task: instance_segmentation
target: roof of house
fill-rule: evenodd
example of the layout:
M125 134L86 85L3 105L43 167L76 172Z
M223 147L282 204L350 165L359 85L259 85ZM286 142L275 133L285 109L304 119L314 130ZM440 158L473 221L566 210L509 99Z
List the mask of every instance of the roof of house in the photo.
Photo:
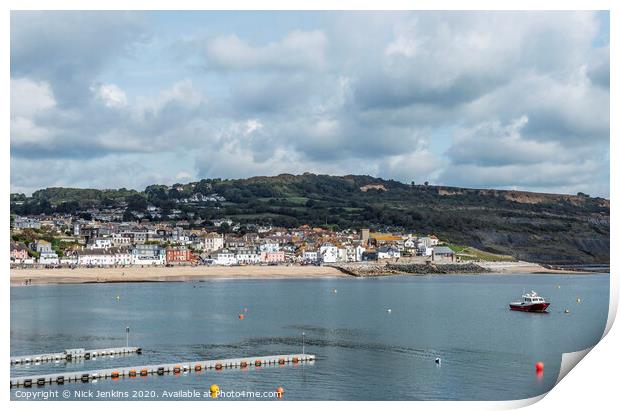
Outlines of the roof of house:
M402 240L402 237L393 235L392 234L376 233L370 233L370 237L378 241L395 241Z
M17 242L12 241L10 245L10 250L13 251L27 251L27 248L23 243Z
M386 253L390 251L398 251L398 249L394 247L386 246L382 246L377 249L377 252L384 253Z
M448 247L444 246L437 246L439 247L435 247L434 252L436 254L454 254L454 251Z
M106 249L86 249L77 251L76 253L78 256L93 255L104 255L125 254L129 254L129 250L125 248L117 247L113 247Z

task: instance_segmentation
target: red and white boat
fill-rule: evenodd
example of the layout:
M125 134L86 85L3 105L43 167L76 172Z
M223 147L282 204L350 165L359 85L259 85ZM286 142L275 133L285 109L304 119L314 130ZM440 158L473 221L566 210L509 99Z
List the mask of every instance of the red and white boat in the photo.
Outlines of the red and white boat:
M533 292L522 295L522 300L517 302L511 302L509 305L511 310L531 312L545 312L550 303L545 301L545 299L537 294L534 290Z

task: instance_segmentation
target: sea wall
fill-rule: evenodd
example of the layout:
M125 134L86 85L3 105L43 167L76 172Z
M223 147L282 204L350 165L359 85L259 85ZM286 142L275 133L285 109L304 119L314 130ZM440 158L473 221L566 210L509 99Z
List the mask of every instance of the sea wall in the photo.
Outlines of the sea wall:
M397 275L410 274L418 275L431 274L473 274L490 272L490 270L473 263L441 263L437 264L431 263L427 264L395 263L382 264L380 263L344 263L331 265L344 273L358 277L367 277Z

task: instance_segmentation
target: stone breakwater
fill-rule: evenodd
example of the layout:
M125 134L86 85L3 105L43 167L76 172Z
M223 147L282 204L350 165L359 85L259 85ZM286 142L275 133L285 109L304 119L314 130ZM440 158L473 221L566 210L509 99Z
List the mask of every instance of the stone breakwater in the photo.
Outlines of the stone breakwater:
M434 264L406 264L390 263L386 264L370 263L350 263L346 264L333 264L334 267L347 274L358 277L367 277L412 274L416 275L433 274L473 274L490 272L490 270L473 263L455 264L444 263Z

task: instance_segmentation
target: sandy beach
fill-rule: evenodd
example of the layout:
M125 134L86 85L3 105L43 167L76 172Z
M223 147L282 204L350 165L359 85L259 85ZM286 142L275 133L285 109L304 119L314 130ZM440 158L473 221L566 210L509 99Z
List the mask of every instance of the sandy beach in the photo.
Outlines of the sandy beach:
M67 268L50 269L22 268L14 268L10 270L10 282L12 286L23 285L26 280L31 280L31 284L60 284L85 283L171 281L195 281L209 279L265 279L352 277L333 267L325 266L304 266L292 265L290 266L187 266L165 267L129 267L91 268L80 267L75 269ZM520 273L561 274L580 273L574 271L552 270L535 263L523 262L485 262L478 264L491 270L491 274L515 274Z
M587 271L581 271L557 269L550 269L536 263L521 261L516 261L512 262L476 262L476 264L488 269L495 273L501 274L505 273L538 274L593 274L593 272Z
M175 267L147 267L75 268L44 269L22 268L11 269L11 285L22 285L27 279L31 279L32 284L53 284L123 282L172 281L195 281L203 279L264 279L349 277L333 267L321 266L235 266L231 267L219 266L177 266Z

